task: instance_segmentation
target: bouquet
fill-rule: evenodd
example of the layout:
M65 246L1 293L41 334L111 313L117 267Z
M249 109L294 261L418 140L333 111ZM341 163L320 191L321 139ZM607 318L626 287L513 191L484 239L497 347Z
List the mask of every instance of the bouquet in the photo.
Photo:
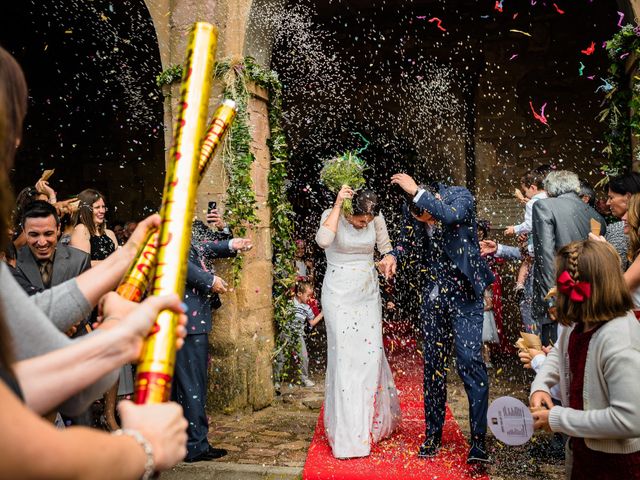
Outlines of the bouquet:
M348 185L352 190L357 191L364 187L365 181L363 173L366 168L364 161L357 156L356 152L347 151L341 155L326 161L320 173L320 181L331 191L337 194L344 185ZM342 205L342 210L345 215L351 215L353 211L352 203L351 199L345 199Z

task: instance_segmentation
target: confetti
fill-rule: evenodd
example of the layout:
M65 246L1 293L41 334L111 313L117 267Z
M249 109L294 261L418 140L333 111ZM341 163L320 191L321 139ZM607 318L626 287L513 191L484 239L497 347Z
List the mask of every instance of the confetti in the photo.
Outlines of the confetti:
M532 101L530 101L530 107L532 112L535 119L539 121L543 124L548 126L548 121L545 115L544 111L547 104L548 103L544 103L541 108L539 114L536 112L533 106Z
M503 12L503 1L505 0L496 0L496 2L494 8L497 11L501 13Z
M595 49L595 42L591 42L590 46L587 49L581 50L581 54L582 53L586 55L590 55L594 53Z
M519 33L529 37L533 37L532 36L530 33L515 29L511 29L509 30L510 32Z
M565 12L565 11L560 9L556 3L553 4L553 5L556 10L559 14L564 14Z
M617 13L619 16L619 20L617 24L618 27L622 27L622 22L624 18L625 14L622 12L618 11Z
M513 60L518 57L518 54L513 54L509 59L509 60Z
M585 70L585 65L581 62L580 61L579 75L582 76L583 74L584 68Z
M441 25L442 23L441 19L440 19L437 17L432 17L429 21L429 23L437 22L437 27L442 31L446 31L446 29Z

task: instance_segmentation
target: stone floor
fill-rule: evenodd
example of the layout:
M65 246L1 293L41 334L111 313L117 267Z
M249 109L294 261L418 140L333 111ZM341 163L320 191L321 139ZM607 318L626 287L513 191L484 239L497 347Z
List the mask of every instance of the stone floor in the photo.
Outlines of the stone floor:
M300 478L308 447L313 435L323 397L323 378L321 373L316 373L313 377L316 387L306 388L296 386L284 387L272 406L257 412L242 412L231 415L215 414L211 417L210 441L212 445L228 449L229 455L214 462L181 465L162 477L171 479L228 478ZM490 477L497 480L531 480L535 479L558 480L564 477L561 463L548 463L531 458L526 447L508 447L496 441L489 434L489 449L495 463L489 470ZM516 365L512 357L494 360L495 367L490 370L492 400L500 396L509 395L527 401L527 386L532 378ZM452 367L449 381L448 402L463 431L468 435L469 430L466 395L462 384Z

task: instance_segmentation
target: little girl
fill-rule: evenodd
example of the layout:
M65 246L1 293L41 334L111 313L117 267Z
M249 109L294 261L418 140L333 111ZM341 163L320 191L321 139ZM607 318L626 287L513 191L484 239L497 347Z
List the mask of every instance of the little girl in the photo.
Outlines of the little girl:
M557 320L566 327L532 384L530 402L536 427L571 436L566 459L568 479L640 479L640 384L637 374L640 369L640 324L632 312L633 303L622 274L618 255L610 245L603 242L589 240L569 243L559 251L556 264L557 302ZM562 406L553 406L550 395L550 387L559 383Z
M308 322L311 328L315 327L323 318L323 312L316 315L312 312L309 302L313 293L313 285L307 281L297 281L295 288L294 306L295 308L295 323L294 327L291 331L291 338L286 339L296 345L296 353L301 365L301 383L306 387L311 387L315 385L309 377L308 367L309 363L308 353L305 340L305 324ZM277 393L280 389L280 383L282 371L284 364L284 353L281 351L278 357L274 376L276 380L275 387Z

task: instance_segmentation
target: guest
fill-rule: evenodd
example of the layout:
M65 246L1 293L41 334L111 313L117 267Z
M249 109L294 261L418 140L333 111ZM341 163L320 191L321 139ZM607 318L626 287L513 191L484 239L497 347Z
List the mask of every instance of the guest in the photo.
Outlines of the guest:
M554 284L554 263L556 252L565 245L573 241L586 240L591 230L591 219L600 223L602 233L606 233L606 225L603 217L578 197L580 185L577 175L568 171L552 171L545 179L544 186L549 198L539 200L534 204L532 218L533 223L534 255L534 282L533 315L541 333L542 342L545 346L555 342L557 338L557 325L549 318L548 311L550 307L544 299Z
M88 254L75 248L57 244L60 227L60 221L53 205L41 200L33 202L26 207L21 221L26 235L27 245L18 250L17 259L17 266L14 276L16 280L25 290L30 295L60 284L79 275L90 267L90 259Z
M572 242L560 249L557 260L556 279L558 294L556 313L559 322L567 327L551 350L531 387L530 403L533 411L535 428L564 433L571 437L567 460L568 477L572 479L640 479L640 384L633 373L640 371L640 325L631 311L633 304L619 267L618 256L613 248L605 243L588 240ZM554 406L550 394L550 388L559 383L563 406Z
M610 213L621 221L612 223L607 226L607 231L604 238L613 246L619 254L622 261L622 267L625 271L630 265L627 253L629 240L627 234L624 233L625 228L625 224L622 220L628 209L628 203L632 195L640 192L640 174L635 172L631 172L609 179L608 192L606 206L610 209Z
M90 254L91 258L91 265L95 266L97 262L101 261L107 258L110 254L114 252L118 244L115 234L110 230L106 228L106 221L105 216L107 209L103 195L95 189L86 189L78 195L79 203L78 210L75 216L74 221L75 225L70 244L72 246Z
M215 448L209 444L208 437L209 426L205 408L208 389L208 364L209 346L208 337L212 327L212 312L221 306L219 295L227 291L227 284L206 261L212 258L223 258L235 256L238 251L249 251L252 247L250 239L234 238L226 238L232 233L227 229L228 233L212 231L201 220L195 220L192 229L192 239L187 267L187 276L184 300L190 314L190 324L184 347L176 356L172 398L182 406L189 424L186 462L208 461L225 456L228 452L221 448ZM207 221L216 224L224 223L216 211L207 214Z
M295 291L295 295L293 300L295 311L295 316L294 325L289 333L289 337L282 339L290 344L295 346L295 355L299 360L301 369L300 382L306 387L312 387L316 384L309 377L309 358L305 338L305 327L307 322L311 328L315 327L323 318L323 314L315 315L311 309L309 302L313 293L313 284L305 280L296 282ZM276 381L275 388L278 393L280 389L281 375L285 361L284 353L281 351L279 355L274 374Z

